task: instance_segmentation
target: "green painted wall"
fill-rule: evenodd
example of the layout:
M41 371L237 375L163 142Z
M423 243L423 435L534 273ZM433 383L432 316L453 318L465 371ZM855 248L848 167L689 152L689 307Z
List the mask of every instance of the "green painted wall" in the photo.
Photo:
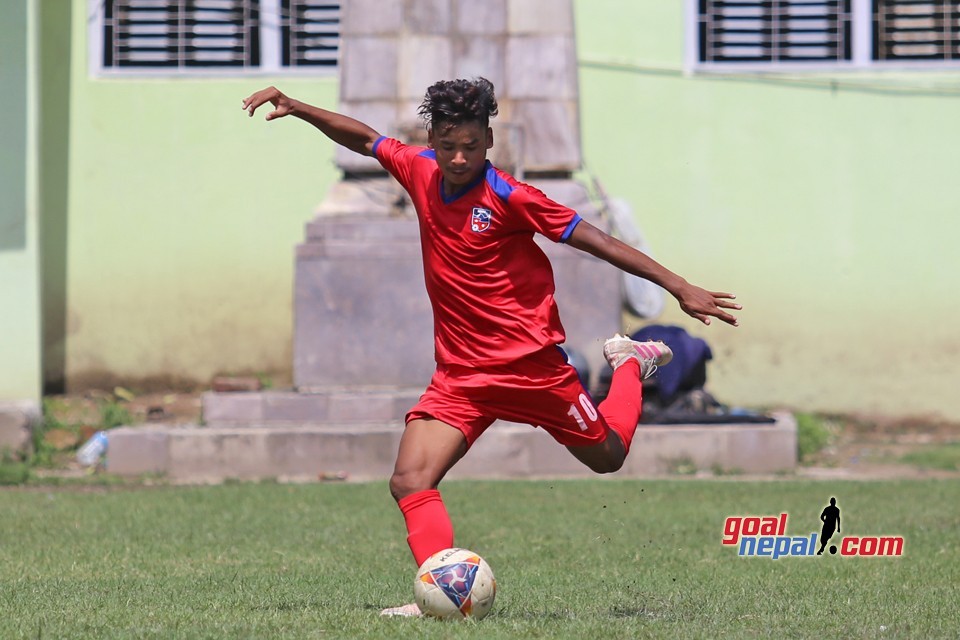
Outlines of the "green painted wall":
M86 1L74 0L69 145L69 236L65 273L65 365L68 387L125 383L208 381L214 373L247 371L288 372L292 362L292 293L294 246L303 239L303 227L336 175L332 147L321 135L297 120L264 123L261 115L251 121L241 109L241 99L270 83L279 85L290 94L328 108L336 105L336 82L334 78L146 79L90 78L87 65Z
M609 193L630 200L658 258L696 283L735 290L746 307L740 328L694 326L672 308L661 321L682 322L710 340L716 354L709 385L723 401L753 405L785 405L811 409L942 415L960 420L958 341L951 322L960 261L947 243L958 235L955 147L960 130L957 74L899 73L747 78L683 74L683 3L658 0L576 0L584 154L588 170L602 179ZM288 371L291 360L293 246L303 238L303 225L336 176L331 145L301 122L248 120L238 108L242 97L269 83L322 107L336 105L336 80L250 77L241 79L92 79L87 72L86 0L73 0L67 177L53 183L65 192L68 218L62 293L65 372L71 386L149 378L207 381L217 371Z
M40 400L40 383L39 292L35 185L33 120L31 115L35 101L33 78L35 64L31 52L32 39L33 3L29 0L7 0L0 23L0 84L4 97L4 114L0 121L0 246L0 400Z
M711 386L722 400L759 405L786 404L801 408L960 417L960 397L952 390L960 380L960 340L951 319L960 309L953 293L960 284L960 256L951 248L960 233L960 182L956 178L956 147L960 139L960 73L934 74L924 72L781 77L722 77L681 74L684 44L682 3L653 0L630 2L579 0L577 8L584 151L591 172L601 177L609 192L630 199L659 259L696 283L735 291L745 307L740 328L687 326L711 342L717 356L710 369ZM604 68L604 61L627 61L623 69ZM674 305L663 321L681 321Z

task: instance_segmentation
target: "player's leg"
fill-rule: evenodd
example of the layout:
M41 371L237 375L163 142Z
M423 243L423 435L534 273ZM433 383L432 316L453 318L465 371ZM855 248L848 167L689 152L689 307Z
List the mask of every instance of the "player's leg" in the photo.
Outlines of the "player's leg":
M394 471L390 480L390 488L392 496L398 501L416 492L429 489L435 489L446 473L467 451L467 441L462 431L440 420L428 419L414 419L408 422L402 435Z
M640 417L642 405L642 381L654 373L657 368L670 362L673 354L665 344L657 342L636 342L618 334L604 343L604 356L614 371L608 396L598 408L607 429L607 438L600 443L584 446L568 446L568 450L580 461L597 473L611 473L621 468L629 451Z
M465 453L468 447L466 438L460 430L436 419L414 419L407 423L401 439L394 470L389 483L391 493L398 504L404 516L408 532L408 541L417 566L435 552L453 546L453 527L437 488L443 477Z
M616 472L621 468L625 460L627 451L622 439L614 429L608 429L606 439L599 444L582 446L566 445L569 452L583 464L596 473L602 474Z
M834 532L832 528L828 528L824 526L821 532L821 543L819 551L818 549L817 555L821 555Z
M417 405L408 412L406 427L402 436L393 474L390 480L390 489L404 516L409 534L408 541L418 566L433 553L452 546L453 529L437 488L442 478L493 421L469 398L469 386L472 370L462 372L440 367Z
M613 473L619 470L622 466L626 456L622 443L616 433L611 431L604 442L596 445L582 446L567 446L568 451L583 464L596 473L600 474Z
M565 446L582 462L598 474L616 471L622 465L626 450L620 437L610 428L581 382L576 370L569 364L563 350L556 347L548 347L512 363L487 371L486 384L478 393L478 400L488 414L503 420L539 426L549 433L557 442ZM635 391L639 394L639 373L636 368L633 374ZM629 375L626 370L617 377ZM633 415L635 427L637 408Z
M434 553L453 546L453 527L437 487L447 472L465 453L468 447L467 439L460 430L439 420L429 419L412 419L406 426L402 436L393 474L390 480L390 490L402 512L408 533L407 540L418 567ZM387 608L381 611L381 616L419 617L421 613L415 602L403 606Z

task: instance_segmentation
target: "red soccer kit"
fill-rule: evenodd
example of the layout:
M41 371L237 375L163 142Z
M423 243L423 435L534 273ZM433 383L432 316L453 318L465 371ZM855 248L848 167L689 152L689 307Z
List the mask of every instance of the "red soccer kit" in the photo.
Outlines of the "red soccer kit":
M449 198L443 194L442 176L433 150L410 146L383 136L373 146L374 155L408 192L418 215L426 287L433 309L437 371L420 401L407 415L407 421L431 416L463 431L469 446L496 418L544 427L561 444L579 446L600 443L606 438L606 425L558 345L566 339L554 298L555 286L550 262L534 241L534 233L540 233L556 242L565 242L581 219L576 212L555 202L536 189L517 180L488 163L478 179Z
M614 375L601 415L558 346L565 338L554 297L555 288L551 264L533 239L536 232L560 243L567 240L581 218L573 211L552 201L537 190L494 168L489 162L476 181L448 198L443 195L442 178L433 150L405 145L396 140L380 137L373 146L374 155L408 192L418 215L426 288L433 307L437 370L417 405L406 415L407 420L434 418L461 430L469 447L496 418L543 427L555 440L570 447L603 443L610 428L620 436L625 452L629 449L640 411L641 393L638 361L620 366ZM453 546L453 526L437 489L410 494L398 500L408 531L408 542L418 567L435 552Z

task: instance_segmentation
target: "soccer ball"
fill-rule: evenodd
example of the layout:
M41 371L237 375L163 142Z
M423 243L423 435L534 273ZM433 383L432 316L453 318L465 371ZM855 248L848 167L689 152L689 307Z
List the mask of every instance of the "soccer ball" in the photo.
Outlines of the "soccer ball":
M492 607L496 593L496 583L494 575L487 562L474 552L460 548L451 548L440 551L429 558L419 568L414 584L415 601L423 614L443 619L483 618Z

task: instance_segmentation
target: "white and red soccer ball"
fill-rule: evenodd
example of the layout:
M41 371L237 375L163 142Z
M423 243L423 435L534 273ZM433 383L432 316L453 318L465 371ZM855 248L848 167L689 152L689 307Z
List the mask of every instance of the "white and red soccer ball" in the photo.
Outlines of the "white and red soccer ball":
M419 568L414 584L415 600L421 611L426 615L443 619L483 618L491 609L496 595L496 582L493 572L485 560L472 551L459 548L451 548L440 551L429 558Z

